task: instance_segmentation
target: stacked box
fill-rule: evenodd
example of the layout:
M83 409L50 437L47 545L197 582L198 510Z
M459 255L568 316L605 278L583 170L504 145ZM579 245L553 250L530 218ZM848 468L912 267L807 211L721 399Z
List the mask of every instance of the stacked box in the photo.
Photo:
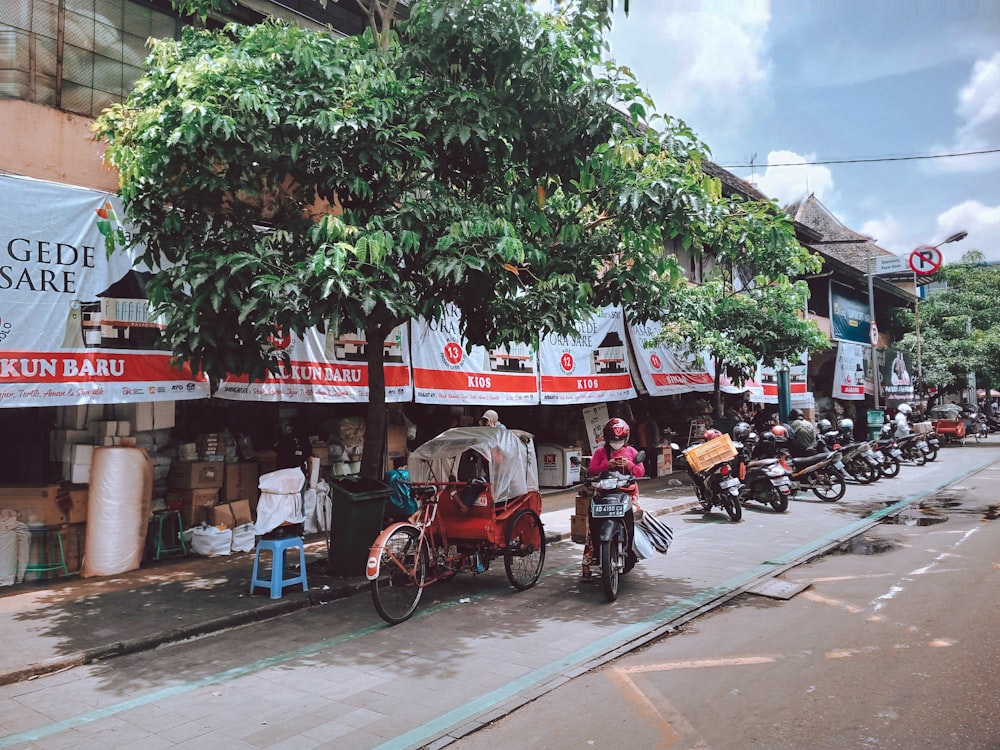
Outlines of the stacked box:
M67 518L59 503L61 493L60 486L55 484L48 485L29 485L0 487L0 508L7 509L15 509L18 513L18 520L28 524L42 524L48 526L60 525L67 522Z
M245 499L249 501L255 506L257 501L259 492L258 485L259 476L258 464L254 462L224 463L222 489L220 496L222 502Z
M169 488L174 489L220 489L223 485L223 478L224 464L212 461L176 461L171 463L167 477Z
M586 543L588 534L588 517L574 514L570 517L571 527L571 541L578 543Z

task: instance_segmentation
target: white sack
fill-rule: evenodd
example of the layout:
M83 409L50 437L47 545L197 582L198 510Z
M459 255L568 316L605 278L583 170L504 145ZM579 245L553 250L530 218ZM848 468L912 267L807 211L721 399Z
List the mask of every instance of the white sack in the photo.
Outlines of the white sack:
M230 554L233 540L233 531L229 529L220 529L214 526L197 527L192 530L191 549L193 553L210 557Z
M301 470L297 468L288 468L261 475L259 481L260 497L258 502L255 528L258 535L266 534L284 523L303 523L305 518L301 493L305 478Z
M81 576L86 577L113 575L139 568L144 547L152 498L152 463L146 452L139 448L122 446L103 446L95 449L91 469L85 547Z
M232 537L231 550L234 552L249 552L254 550L256 543L256 531L253 523L247 523L236 526L232 531Z
M8 586L22 581L29 561L31 536L26 524L18 520L17 511L13 509L1 509L0 514L0 586Z

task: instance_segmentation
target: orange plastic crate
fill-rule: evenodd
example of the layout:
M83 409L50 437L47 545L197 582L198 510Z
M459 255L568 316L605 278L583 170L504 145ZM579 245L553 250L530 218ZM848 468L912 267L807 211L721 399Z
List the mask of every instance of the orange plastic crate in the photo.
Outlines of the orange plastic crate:
M696 472L701 472L722 462L730 460L736 456L737 452L731 438L727 433L705 443L688 448L684 452L689 466Z

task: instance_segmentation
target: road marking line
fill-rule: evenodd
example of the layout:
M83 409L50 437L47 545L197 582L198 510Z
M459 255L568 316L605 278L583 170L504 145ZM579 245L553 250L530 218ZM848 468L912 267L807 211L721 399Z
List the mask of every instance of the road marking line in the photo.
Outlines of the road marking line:
M660 731L661 738L659 748L668 748L674 745L680 737L679 733L673 728L671 721L667 719L653 702L623 670L613 668L604 672L605 676L619 691L625 700L634 706L638 716Z
M669 671L681 669L697 669L719 667L755 665L774 663L778 661L778 657L754 656L742 657L691 660L617 668L622 672L627 674L663 671Z
M852 614L859 614L865 611L863 608L838 600L820 595L812 591L804 591L801 596L811 601L843 609Z

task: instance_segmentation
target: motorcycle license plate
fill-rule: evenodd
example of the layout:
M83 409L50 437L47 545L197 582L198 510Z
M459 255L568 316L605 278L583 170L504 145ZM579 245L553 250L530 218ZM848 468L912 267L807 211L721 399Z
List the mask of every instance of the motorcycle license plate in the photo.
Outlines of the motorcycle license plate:
M731 478L720 481L719 487L723 489L727 489L738 485L740 481L736 478Z
M593 504L591 507L591 517L619 517L625 515L625 505L620 503L612 504Z
M836 468L841 471L845 471L846 470L844 465L842 461L836 461L835 464Z
M926 442L922 440L919 441L918 440L916 444L919 450L926 450L928 446Z
M891 449L890 453L893 457L898 458L902 458L902 453L899 449L893 448L895 449Z
M773 486L777 488L786 487L790 487L791 483L788 477L786 476L780 478L771 480Z

